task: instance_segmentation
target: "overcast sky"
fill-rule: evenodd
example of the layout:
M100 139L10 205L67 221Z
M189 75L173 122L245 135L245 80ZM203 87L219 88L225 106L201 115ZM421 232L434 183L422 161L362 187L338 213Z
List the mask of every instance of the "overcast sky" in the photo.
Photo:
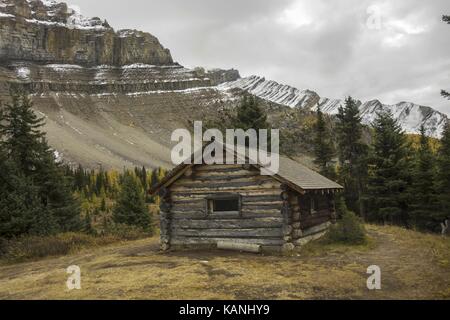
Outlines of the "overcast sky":
M66 0L70 4L78 6L84 15L105 18L115 29L132 28L149 32L157 36L163 45L170 49L175 60L186 67L202 66L239 69L241 76L257 75L302 89L310 89L325 97L340 98L350 95L362 100L378 99L385 103L393 104L404 100L431 106L450 115L450 102L440 98L440 89L446 88L450 90L450 26L441 21L442 14L450 14L450 0L388 0L384 1L370 0L158 0L132 0L122 1L100 0Z

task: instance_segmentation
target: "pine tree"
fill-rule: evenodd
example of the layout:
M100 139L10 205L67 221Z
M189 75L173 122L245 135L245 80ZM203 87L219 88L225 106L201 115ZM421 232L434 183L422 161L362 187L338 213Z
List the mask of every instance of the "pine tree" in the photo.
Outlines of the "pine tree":
M30 185L36 188L37 195L40 201L40 210L34 220L34 233L50 233L60 231L70 231L79 230L81 226L78 204L74 199L71 193L70 183L64 175L64 168L56 163L53 151L49 148L44 133L39 130L43 125L43 119L38 118L33 111L31 101L26 94L11 92L11 103L6 105L2 123L0 127L1 146L6 158L17 167L18 176L23 176Z
M145 203L144 194L139 182L133 176L130 172L126 171L123 176L122 180L121 189L119 193L118 198L113 210L113 218L116 223L131 225L139 227L150 232L151 224L151 217L149 213L147 205Z
M15 164L6 158L4 153L0 153L0 238L10 238L19 236L25 234L48 234L53 232L56 228L56 224L48 214L40 200L37 187L33 185L33 182L22 174ZM45 229L42 225L42 221L41 216L47 220Z
M393 117L391 111L378 113L373 125L374 129L373 154L370 161L370 171L368 183L367 198L369 206L369 216L370 220L384 223L389 222L406 226L408 221L407 207L408 193L407 195L409 170L408 167L408 152L406 138L399 124Z
M410 206L411 224L419 229L425 229L432 230L432 228L439 224L433 223L433 217L436 213L436 199L434 191L434 176L435 172L434 167L434 156L430 146L428 137L426 135L425 127L422 125L420 129L420 144L416 154L414 166L412 174L412 184L410 192Z
M447 123L443 132L440 145L438 152L437 162L437 166L436 185L440 207L439 214L434 217L434 222L437 223L442 222L446 218L450 218L450 150L450 123Z
M45 152L46 146L43 142L44 136L40 129L43 125L43 118L38 118L35 113L31 110L32 105L29 97L24 94L11 91L11 103L6 104L3 119L5 123L0 129L0 133L3 138L2 144L5 152L8 154L8 158L11 159L26 176L30 176L35 170L37 165L41 160L41 154Z
M338 144L338 154L340 166L339 169L339 180L344 186L344 197L347 205L350 210L358 213L365 219L365 212L363 204L363 195L366 183L367 175L367 159L368 149L367 145L362 142L362 128L361 119L358 106L356 101L349 96L345 101L345 106L339 108L339 112L337 116L338 120L336 127Z
M315 158L314 162L320 169L321 174L331 179L335 179L335 169L331 166L334 154L334 146L323 115L322 111L318 107L317 114L317 121L314 127L315 131L314 148Z
M254 96L250 95L246 95L242 98L241 102L237 108L236 116L233 122L235 128L239 128L244 130L253 129L257 130L262 129L268 129L269 125L267 121L267 115L264 111L259 105L257 100Z

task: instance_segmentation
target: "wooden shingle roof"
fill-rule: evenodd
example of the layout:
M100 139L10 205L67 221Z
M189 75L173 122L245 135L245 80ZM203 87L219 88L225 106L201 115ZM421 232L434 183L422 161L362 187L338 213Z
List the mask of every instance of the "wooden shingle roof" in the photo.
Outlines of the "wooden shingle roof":
M279 170L273 177L276 179L286 183L298 191L324 190L331 191L337 191L343 189L343 187L337 183L310 169L304 165L286 157L279 155ZM179 178L187 168L194 166L191 164L180 164L167 174L163 180L149 190L150 194L155 194L162 186L167 187ZM224 146L227 153L230 149L225 144ZM194 160L194 155L192 155L190 159ZM259 167L259 165L254 165Z
M303 165L295 161L280 155L280 165L278 175L283 178L298 186L304 190L311 190L334 189L343 189L343 187L335 182L314 171Z

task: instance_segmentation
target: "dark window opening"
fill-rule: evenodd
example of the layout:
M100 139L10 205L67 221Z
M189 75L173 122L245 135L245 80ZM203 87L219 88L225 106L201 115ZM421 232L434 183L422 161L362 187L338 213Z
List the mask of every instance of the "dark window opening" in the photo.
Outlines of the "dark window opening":
M312 199L311 197L311 213L316 213L319 209L319 199L317 197L313 197Z
M234 197L227 198L209 199L208 202L208 209L209 213L238 213L240 210L240 200L238 196Z
M229 199L213 200L213 211L215 212L219 211L220 212L224 212L235 211L233 212L239 211L239 200L240 199L237 198L233 199Z

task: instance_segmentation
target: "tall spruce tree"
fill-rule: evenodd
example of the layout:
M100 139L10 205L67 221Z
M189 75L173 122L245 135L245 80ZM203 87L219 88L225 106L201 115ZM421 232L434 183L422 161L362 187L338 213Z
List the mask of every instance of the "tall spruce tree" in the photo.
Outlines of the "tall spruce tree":
M268 129L269 125L267 121L267 115L264 111L260 106L257 100L254 96L250 95L245 95L237 108L236 116L233 122L234 128L239 128L244 130L253 129L257 130L262 129Z
M426 132L425 127L422 125L420 129L420 143L415 155L415 159L412 172L412 184L410 190L410 203L409 208L411 225L419 229L433 230L437 224L433 220L437 210L434 184L435 166L435 160Z
M315 135L314 142L314 152L315 156L314 163L320 168L320 173L327 177L331 179L336 179L336 173L335 168L332 167L332 162L334 155L334 147L329 130L328 129L322 112L319 107L317 111L317 120L314 126Z
M24 234L47 234L53 232L56 227L56 223L44 208L39 197L39 189L34 185L32 180L24 176L15 164L7 158L5 152L0 149L0 238L8 238L17 237ZM45 226L41 225L44 218L47 220Z
M433 220L436 223L440 222L446 218L450 218L450 123L447 123L443 132L438 152L437 163L436 188L437 186L438 198L440 207L439 214L435 216Z
M146 204L143 190L138 178L134 177L130 172L126 171L122 179L121 189L119 193L117 201L113 209L113 220L118 223L136 226L142 228L147 231L151 231L151 217Z
M72 197L70 185L65 176L63 168L55 162L54 154L48 145L44 134L40 129L43 125L43 119L38 118L33 111L31 101L27 95L23 93L11 92L11 103L6 105L3 117L3 122L0 128L1 146L7 160L14 164L19 172L18 176L22 176L35 190L40 201L40 210L34 220L33 233L45 234L64 231L72 231L79 230L82 225L80 220L78 203Z
M400 126L390 111L378 113L373 125L374 129L373 152L370 162L367 196L368 204L368 218L373 221L387 223L407 225L409 219L407 210L408 194L408 178L409 174L408 163L408 152L406 138Z
M345 101L345 106L340 108L337 116L338 120L336 127L338 144L338 153L340 166L339 169L339 179L345 188L344 193L344 197L347 207L351 210L359 213L365 219L365 210L363 202L363 197L367 176L367 162L368 146L362 142L362 128L361 119L357 103L353 98L349 97Z

